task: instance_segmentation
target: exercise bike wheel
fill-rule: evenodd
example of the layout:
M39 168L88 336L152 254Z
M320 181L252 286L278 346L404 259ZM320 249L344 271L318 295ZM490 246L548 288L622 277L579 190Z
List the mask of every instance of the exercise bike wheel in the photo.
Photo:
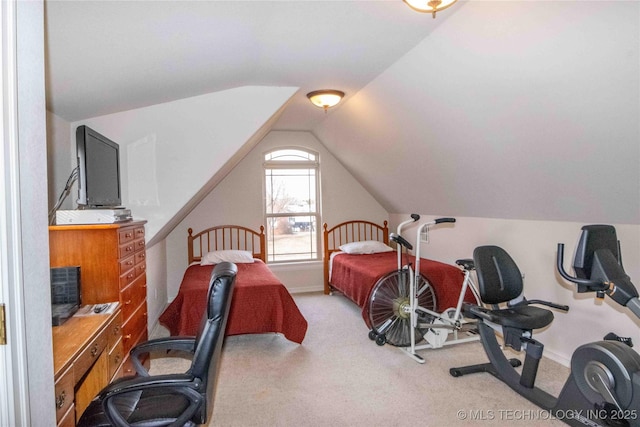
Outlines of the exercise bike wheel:
M400 347L406 347L411 345L410 300L409 295L410 279L408 270L397 270L386 275L378 280L372 290L369 305L369 318L371 329L369 336L375 338L377 344L381 345L385 343ZM435 293L427 280L422 275L418 275L417 282L415 286L419 305L432 311L436 310L436 300ZM429 328L416 328L414 332L415 342L421 341ZM419 313L418 323L431 323L431 316L423 313Z

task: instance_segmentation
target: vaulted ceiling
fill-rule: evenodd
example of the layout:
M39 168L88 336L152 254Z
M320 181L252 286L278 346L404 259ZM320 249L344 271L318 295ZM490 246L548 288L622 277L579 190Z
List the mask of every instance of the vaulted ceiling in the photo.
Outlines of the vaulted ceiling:
M47 89L48 109L68 121L72 121L246 85L295 86L301 88L276 127L280 129L310 130L327 117L306 99L306 93L318 89L333 88L345 91L347 100L421 41L448 17L444 13L436 19L413 12L399 0L365 1L308 1L304 0L266 1L201 1L93 1L46 0Z
M45 1L46 23L47 109L70 122L100 115L245 85L291 86L300 88L273 128L312 131L389 212L543 220L640 224L640 2L615 1L461 1L435 18L413 12L399 0L367 1L137 1ZM318 88L335 88L347 92L346 101L326 114L309 103L304 94Z

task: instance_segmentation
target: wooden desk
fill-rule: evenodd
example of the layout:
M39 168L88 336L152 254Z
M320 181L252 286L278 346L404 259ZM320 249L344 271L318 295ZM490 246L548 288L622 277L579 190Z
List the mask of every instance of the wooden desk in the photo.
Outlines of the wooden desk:
M122 327L123 343L125 359L125 375L135 375L132 364L128 359L130 350L137 344L148 340L148 328L146 266L145 235L145 221L131 221L115 224L65 225L49 226L50 267L80 266L81 274L81 301L85 304L105 303L115 301L120 301L123 322Z
M93 314L85 316L73 316L62 325L53 327L53 347L56 415L58 426L75 426L75 424L90 402L110 381L121 376L123 371L122 317L119 305L111 314Z

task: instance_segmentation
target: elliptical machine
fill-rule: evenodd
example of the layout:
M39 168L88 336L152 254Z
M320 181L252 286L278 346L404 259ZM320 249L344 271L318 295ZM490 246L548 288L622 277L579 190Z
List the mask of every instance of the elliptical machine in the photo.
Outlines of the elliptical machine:
M527 301L522 295L522 277L516 264L504 250L495 246L482 246L473 251L482 302L493 307L467 306L464 314L478 319L478 327L482 343L490 363L450 369L450 374L455 377L478 372L489 372L526 398L571 426L640 426L640 356L626 344L616 340L599 341L583 345L576 349L571 358L571 373L558 398L536 387L534 383L544 346L532 338L532 330L547 326L553 319L553 314L548 310L528 305L536 303L562 309L569 308L542 301ZM566 273L563 267L564 244L558 244L557 268L563 278L578 285L577 292L596 292L596 296L602 298L607 295L640 318L640 302L637 291L622 267L620 249L614 227L606 225L583 226L574 261L575 278ZM502 333L505 345L519 351L524 348L526 355L521 375L510 365L497 340L494 329ZM508 303L508 308L502 309L497 306L502 303Z

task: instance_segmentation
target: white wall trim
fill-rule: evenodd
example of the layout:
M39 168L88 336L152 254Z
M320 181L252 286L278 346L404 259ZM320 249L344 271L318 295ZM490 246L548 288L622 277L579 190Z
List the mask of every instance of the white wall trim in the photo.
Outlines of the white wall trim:
M24 300L22 291L23 285L21 254L21 238L19 151L17 94L18 90L17 65L17 14L15 1L3 1L1 6L2 44L2 105L1 103L3 148L0 153L1 169L0 184L4 197L0 202L1 212L0 221L0 302L6 303L7 345L0 347L0 370L3 380L0 389L0 425L30 425L29 410L26 343L26 333L24 319Z

